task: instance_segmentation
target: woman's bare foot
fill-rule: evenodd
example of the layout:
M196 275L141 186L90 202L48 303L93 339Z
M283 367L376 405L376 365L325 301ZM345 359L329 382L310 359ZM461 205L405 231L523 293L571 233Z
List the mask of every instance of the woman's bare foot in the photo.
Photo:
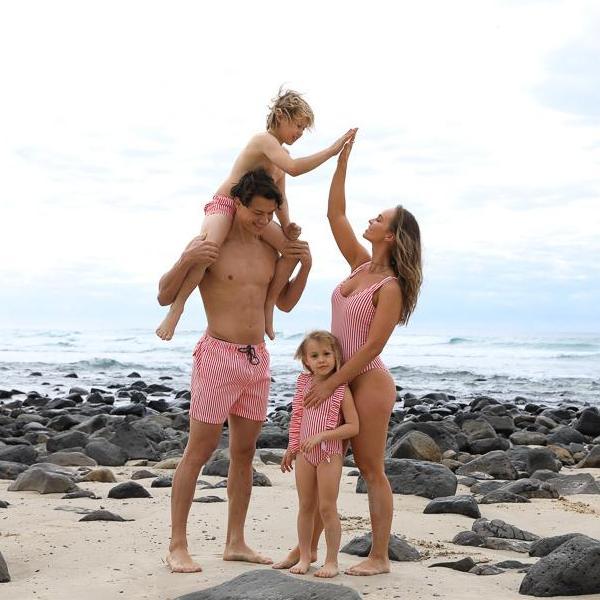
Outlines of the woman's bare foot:
M156 335L163 340L167 341L172 339L175 330L183 311L176 308L174 308L174 304L172 304L165 318L156 330Z
M172 573L188 573L201 572L202 568L198 563L194 562L186 549L173 549L175 550L170 550L166 558L166 561Z
M310 562L308 561L299 561L298 563L289 569L289 572L294 574L298 574L302 575L307 573L307 572L310 567Z
M261 564L272 564L272 559L263 556L257 553L245 545L226 548L223 555L223 560L228 561L238 561Z
M327 578L331 578L336 576L339 572L338 565L337 563L330 563L326 562L323 566L314 573L315 577Z
M390 565L389 560L374 559L370 557L351 567L345 571L345 574L359 576L368 576L390 572Z
M288 555L282 560L272 565L272 568L277 569L289 569L298 563L300 556L298 546L290 551ZM311 563L316 562L317 558L317 551L311 551Z
M274 306L267 298L267 302L265 304L265 333L271 340L275 340L275 334L273 321L274 317Z

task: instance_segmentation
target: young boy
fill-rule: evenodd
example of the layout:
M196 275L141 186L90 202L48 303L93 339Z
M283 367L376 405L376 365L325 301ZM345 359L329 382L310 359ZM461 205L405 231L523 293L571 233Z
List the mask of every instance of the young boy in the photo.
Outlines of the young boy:
M314 126L314 112L300 94L292 90L284 91L280 89L278 96L274 98L267 120L267 130L252 137L235 161L230 174L218 189L212 200L205 207L205 217L201 229L204 239L220 246L229 232L235 211L235 203L230 191L244 173L262 168L272 177L283 196L282 205L276 212L281 228L274 223L269 224L262 238L281 253L287 240L296 240L300 234L300 228L290 221L289 210L285 192L285 174L296 176L309 172L340 152L346 142L354 136L356 129L351 129L328 148L309 156L293 159L283 145L291 145L301 137L305 129ZM170 340L181 316L188 297L203 278L207 265L198 263L188 274L166 317L155 332L162 340ZM273 315L275 301L290 275L295 265L294 261L279 260L265 303L265 329L268 336L274 340Z

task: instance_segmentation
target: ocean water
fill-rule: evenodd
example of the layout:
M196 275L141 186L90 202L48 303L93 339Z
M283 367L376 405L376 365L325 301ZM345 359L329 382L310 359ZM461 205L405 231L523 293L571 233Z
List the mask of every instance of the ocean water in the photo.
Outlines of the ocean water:
M600 334L579 334L488 336L439 333L416 333L399 328L392 336L382 356L403 391L420 395L434 391L443 391L465 400L486 394L501 400L512 400L519 395L532 401L554 404L562 402L600 406ZM54 396L74 385L103 387L111 383L127 383L129 373L136 370L147 384L158 382L160 377L173 378L166 382L177 390L189 388L192 351L199 336L197 331L178 331L171 342L160 341L152 331L135 329L115 331L0 330L0 389L15 389L25 392L34 390ZM280 332L276 341L268 343L272 358L273 385L271 399L274 404L289 401L299 367L292 357L303 334L299 332ZM78 379L65 377L76 372Z

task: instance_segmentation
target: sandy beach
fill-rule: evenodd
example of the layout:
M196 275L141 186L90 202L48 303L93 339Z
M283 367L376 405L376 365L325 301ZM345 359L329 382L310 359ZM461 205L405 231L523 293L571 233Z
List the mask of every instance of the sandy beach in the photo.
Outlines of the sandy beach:
M227 503L193 503L189 526L190 544L194 556L204 567L203 573L184 575L170 573L164 562L169 533L169 488L150 488L151 478L137 481L150 491L152 498L119 500L106 498L112 483L81 483L79 487L94 491L101 499L82 498L64 501L59 494L41 495L35 492L8 492L9 480L0 480L0 499L10 502L9 507L0 511L0 547L9 567L12 581L1 586L2 597L18 600L40 599L51 600L85 597L89 600L120 598L164 600L216 585L254 568L265 568L243 563L226 563L221 560ZM351 587L369 599L416 598L474 599L483 597L509 599L524 598L517 592L524 574L512 571L492 576L479 576L443 568L428 568L429 564L471 556L476 562L495 562L510 559L531 563L537 561L526 554L457 546L449 541L460 531L470 529L474 519L454 514L423 514L428 498L395 494L393 532L404 537L426 557L422 561L393 563L391 574L365 578L340 575L333 582ZM292 476L282 474L277 466L264 464L257 457L255 467L270 478L273 487L254 487L247 524L247 539L252 546L273 558L280 558L295 541L296 494ZM544 537L571 532L581 532L596 538L600 537L600 495L577 495L554 500L533 498L530 504L504 504L480 505L482 516L491 519L498 518ZM367 496L355 493L356 478L347 476L351 468L344 468L339 501L343 532L342 544L368 530ZM100 506L134 522L79 522L78 509L96 509ZM138 467L112 467L118 482L127 481ZM196 496L215 495L226 498L225 489L198 490ZM340 568L345 568L356 562L357 557L340 553ZM576 469L577 473L588 472L597 475L596 469ZM200 476L213 484L222 478ZM468 493L468 489L460 485L456 494ZM578 596L592 600L598 596Z

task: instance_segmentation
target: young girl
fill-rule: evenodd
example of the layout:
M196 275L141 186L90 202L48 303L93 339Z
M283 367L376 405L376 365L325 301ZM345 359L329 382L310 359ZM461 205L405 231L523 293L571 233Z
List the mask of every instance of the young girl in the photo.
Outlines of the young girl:
M246 172L263 167L282 191L283 203L276 212L281 228L271 222L263 235L263 239L280 253L287 240L296 240L300 234L300 228L290 221L288 206L285 194L285 174L296 176L309 172L340 152L346 141L353 137L355 130L351 130L326 149L306 157L292 159L283 144L291 145L301 137L305 129L313 127L314 121L313 111L299 93L291 90L285 92L280 89L278 96L274 99L267 120L267 131L253 136L237 158L229 175L218 189L212 200L204 208L205 218L202 225L202 233L207 241L222 245L229 232L235 212L235 203L230 190ZM157 329L156 333L162 340L170 340L183 311L188 297L201 281L208 265L202 264L190 271L166 317ZM265 329L268 336L274 339L273 314L275 302L295 265L295 261L279 261L267 295L265 306Z
M289 444L281 464L281 471L286 472L293 470L292 463L296 459L296 483L299 502L299 509L297 522L300 559L289 571L296 574L305 574L311 565L311 543L315 507L317 502L324 527L327 550L325 563L314 575L318 577L330 578L338 574L337 558L341 539L341 527L336 505L343 463L342 440L356 436L359 430L358 417L348 385L340 385L327 400L315 408L303 408L304 396L314 382L320 382L341 367L341 350L338 340L327 331L316 331L307 335L298 348L295 358L301 360L308 373L301 373L298 378L292 406L292 415L289 430Z

